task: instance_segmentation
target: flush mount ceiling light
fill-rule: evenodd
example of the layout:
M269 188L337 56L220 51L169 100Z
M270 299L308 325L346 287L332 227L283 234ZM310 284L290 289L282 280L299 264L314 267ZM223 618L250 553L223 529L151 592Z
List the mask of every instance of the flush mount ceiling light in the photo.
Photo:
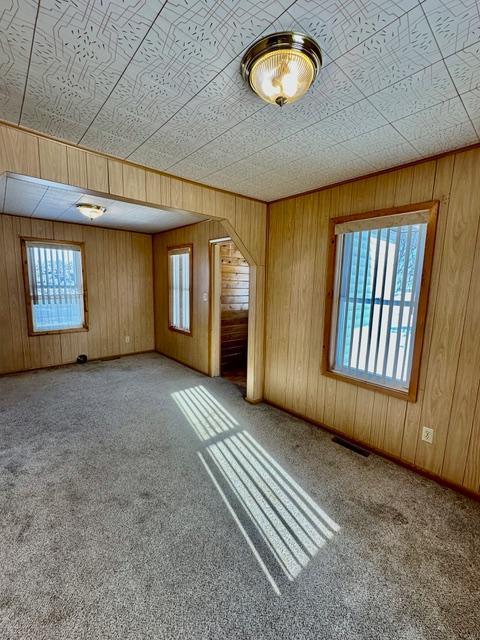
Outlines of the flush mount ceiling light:
M88 203L79 203L75 205L79 211L85 216L92 220L93 220L101 216L106 212L106 208L102 206Z
M285 104L294 102L304 95L313 83L322 65L322 57L320 48L316 42L307 35L291 32L281 32L266 36L255 43L248 49L241 63L242 76L247 81L254 92L267 102L281 106Z

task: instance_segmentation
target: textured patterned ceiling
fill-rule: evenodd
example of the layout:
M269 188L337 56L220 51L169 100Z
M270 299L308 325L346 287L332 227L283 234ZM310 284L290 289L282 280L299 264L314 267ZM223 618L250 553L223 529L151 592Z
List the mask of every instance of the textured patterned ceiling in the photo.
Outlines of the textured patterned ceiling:
M88 225L148 233L155 233L192 224L207 219L205 215L163 210L113 198L104 198L95 193L93 199L92 192L85 193L81 188L67 187L43 180L30 180L4 173L0 177L0 212L24 217L45 219L62 222L88 224ZM106 213L93 221L88 220L77 209L75 205L82 202L93 202L106 208Z
M478 142L480 131L480 0L263 0L166 0L0 0L0 118L85 146L218 187L270 200ZM262 34L293 28L315 37L324 51L324 66L315 84L302 100L283 109L262 103L245 85L238 72L243 51Z

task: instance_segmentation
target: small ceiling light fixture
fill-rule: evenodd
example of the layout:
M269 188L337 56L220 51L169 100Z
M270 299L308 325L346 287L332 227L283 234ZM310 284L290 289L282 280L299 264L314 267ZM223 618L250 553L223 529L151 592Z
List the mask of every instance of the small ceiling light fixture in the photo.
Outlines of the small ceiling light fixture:
M292 32L282 32L266 36L255 43L248 49L243 58L241 65L242 76L247 81L254 92L267 102L281 106L285 104L294 102L304 95L313 83L322 65L322 57L320 47L313 39L306 35Z
M92 220L93 220L101 216L106 212L106 208L102 206L88 203L82 203L84 202L76 204L77 209L85 216Z

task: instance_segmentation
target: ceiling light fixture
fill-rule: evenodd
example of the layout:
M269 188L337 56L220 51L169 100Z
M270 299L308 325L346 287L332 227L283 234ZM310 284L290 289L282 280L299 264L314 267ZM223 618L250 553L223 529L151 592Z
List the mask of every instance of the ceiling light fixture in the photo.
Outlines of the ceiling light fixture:
M93 220L101 216L106 212L106 208L102 206L88 203L79 203L75 205L79 211L85 216L92 220Z
M281 106L296 101L305 94L314 81L322 65L322 57L320 47L313 39L306 35L292 32L281 32L266 36L255 43L248 49L243 58L241 65L242 76L247 81L254 92L267 102Z

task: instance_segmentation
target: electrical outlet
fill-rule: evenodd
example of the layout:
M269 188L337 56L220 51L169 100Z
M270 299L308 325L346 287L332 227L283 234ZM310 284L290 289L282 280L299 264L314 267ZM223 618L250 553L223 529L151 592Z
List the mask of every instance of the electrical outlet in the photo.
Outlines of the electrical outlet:
M130 341L130 336L126 335L128 336L125 336L125 342L128 344Z
M422 440L429 444L433 444L433 433L434 433L432 428L426 427L424 426L422 429Z

